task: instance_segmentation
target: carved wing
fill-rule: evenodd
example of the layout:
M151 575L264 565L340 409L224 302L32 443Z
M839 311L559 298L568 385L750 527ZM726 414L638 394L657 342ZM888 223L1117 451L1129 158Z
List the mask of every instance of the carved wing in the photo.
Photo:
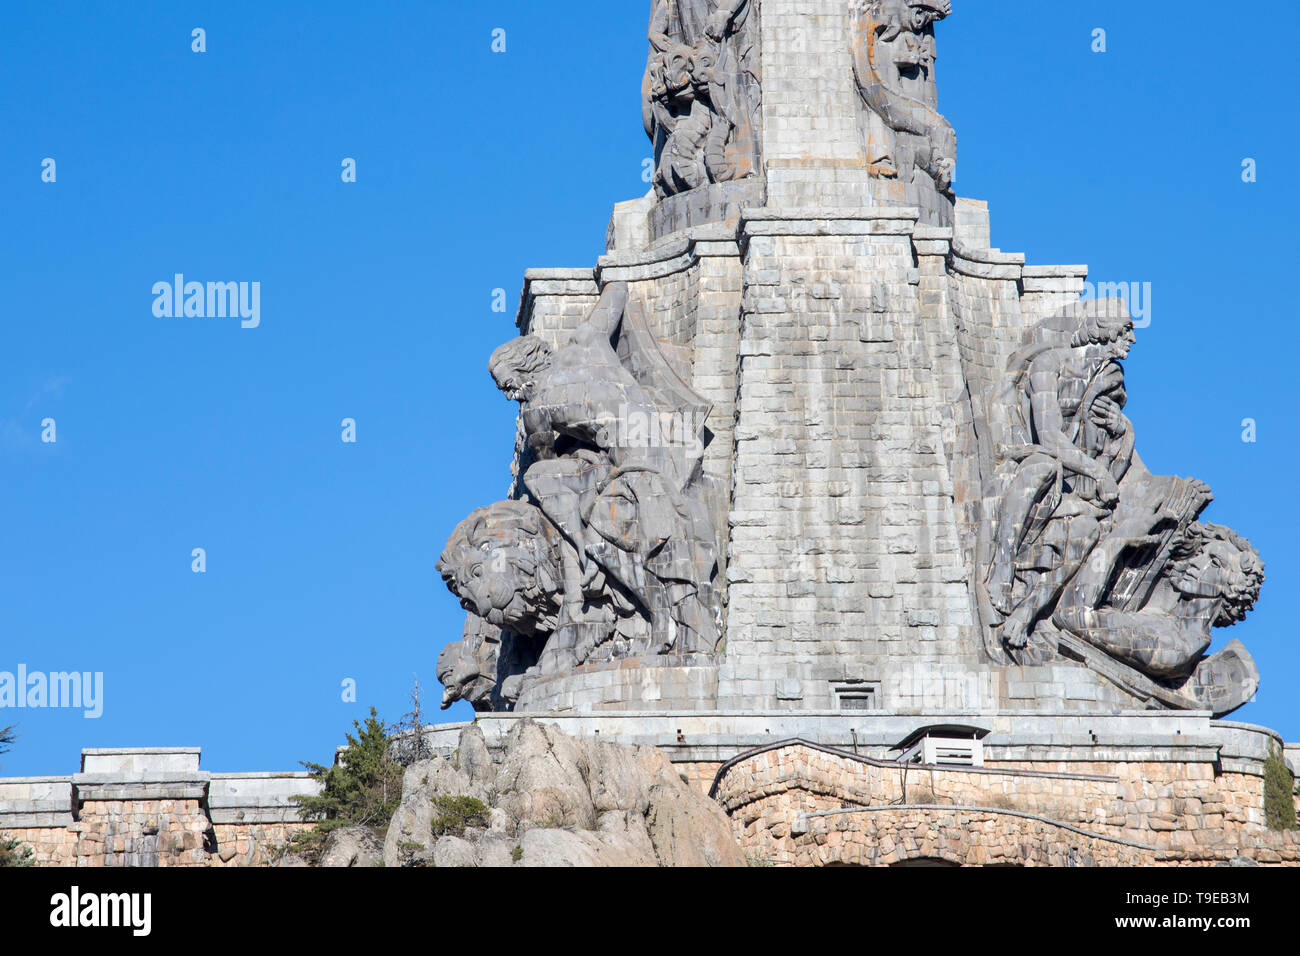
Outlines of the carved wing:
M662 425L669 429L662 450L674 467L679 490L684 488L694 477L702 459L705 442L705 423L713 405L700 395L685 381L669 359L665 349L649 330L643 303L630 301L624 314L616 349L621 362L634 378L656 398L658 407L665 413Z

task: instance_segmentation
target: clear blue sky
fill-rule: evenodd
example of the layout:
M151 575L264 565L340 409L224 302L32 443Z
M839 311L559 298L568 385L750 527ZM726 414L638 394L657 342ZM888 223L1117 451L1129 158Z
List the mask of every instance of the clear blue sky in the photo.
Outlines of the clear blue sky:
M506 493L515 414L484 371L489 351L509 336L524 268L591 265L601 250L611 204L644 193L639 102L648 0L341 2L7 2L0 9L3 134L0 158L0 669L104 671L106 712L98 721L60 710L0 712L0 725L20 718L22 739L0 768L6 775L74 772L82 746L202 745L208 770L294 769L300 759L324 760L368 703L399 717L415 672L436 700L435 655L461 632L462 613L433 570L441 546L460 517ZM1130 412L1151 469L1203 478L1218 494L1208 518L1240 528L1264 553L1269 577L1259 609L1230 633L1248 643L1264 674L1259 700L1237 715L1300 739L1293 620L1300 616L1300 498L1286 483L1296 469L1294 281L1296 78L1291 56L1269 45L1228 60L1214 54L1230 30L1221 3L1070 2L954 0L955 15L940 26L940 105L960 133L958 192L992 203L994 244L1039 264L1089 262L1096 280L1153 282L1152 319L1129 362ZM261 328L243 331L234 320L155 319L151 285L180 271L192 279L261 282ZM1250 21L1261 36L1296 36L1300 6L1280 3ZM358 160L358 183L340 182L342 158ZM490 310L495 287L509 290L510 312ZM357 444L340 442L342 418L357 420ZM57 420L57 444L41 443L41 419ZM1244 157L1258 160L1259 182L1240 181ZM191 53L192 28L207 30L207 53ZM359 703L340 701L343 679L357 680ZM207 573L191 573L193 548L207 549ZM491 30L507 30L507 53L491 52ZM41 182L43 158L57 160L57 183ZM1108 53L1090 51L1096 27L1107 29ZM1258 420L1258 442L1241 442L1246 417Z

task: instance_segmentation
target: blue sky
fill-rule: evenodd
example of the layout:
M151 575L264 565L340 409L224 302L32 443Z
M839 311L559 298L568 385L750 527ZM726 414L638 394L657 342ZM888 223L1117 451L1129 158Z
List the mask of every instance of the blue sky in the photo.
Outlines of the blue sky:
M639 93L647 0L536 2L90 3L9 1L0 10L3 140L0 174L0 669L103 671L106 709L97 721L65 710L0 711L0 725L19 719L22 738L0 766L5 775L72 773L82 746L202 745L209 770L293 769L300 759L324 760L368 703L397 718L415 673L436 702L435 655L460 633L462 614L433 565L458 519L506 493L515 416L484 370L490 350L509 336L525 267L592 265L613 203L644 193ZM1295 69L1272 48L1226 63L1208 55L1220 4L1185 2L1174 17L1157 4L955 0L955 15L940 26L940 105L960 134L958 192L991 202L994 244L1038 264L1089 262L1094 280L1152 282L1152 315L1128 366L1139 449L1153 471L1201 477L1218 495L1207 517L1240 529L1262 550L1270 576L1259 608L1231 633L1249 646L1264 673L1258 701L1236 715L1300 739L1300 711L1290 696L1300 665L1289 622L1300 615L1299 499L1285 483L1297 465L1292 240L1296 211ZM261 327L242 330L236 320L156 319L151 286L179 272L191 279L261 282ZM1255 27L1273 36L1296 35L1300 7L1278 4ZM509 313L492 312L492 290L509 291ZM340 441L342 418L357 420L357 443ZM343 158L356 158L357 183L340 181ZM191 52L192 28L206 29L207 53ZM1241 182L1244 158L1258 161L1258 183ZM43 418L56 419L57 443L41 442ZM1107 53L1091 52L1093 29L1107 30ZM358 703L341 701L343 679L357 681ZM492 29L506 29L506 53L491 52ZM57 182L41 182L43 158L56 159ZM195 547L206 549L207 573L190 571ZM1258 441L1241 441L1244 418L1257 420Z

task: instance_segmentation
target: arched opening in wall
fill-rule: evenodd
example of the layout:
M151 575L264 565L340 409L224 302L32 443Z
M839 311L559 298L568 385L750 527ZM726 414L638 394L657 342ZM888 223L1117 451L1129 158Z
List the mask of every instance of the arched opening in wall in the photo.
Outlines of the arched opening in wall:
M895 863L891 864L891 868L897 868L910 867L917 868L926 867L930 868L941 867L960 867L959 863L941 858L935 857L916 857L910 859L902 860Z

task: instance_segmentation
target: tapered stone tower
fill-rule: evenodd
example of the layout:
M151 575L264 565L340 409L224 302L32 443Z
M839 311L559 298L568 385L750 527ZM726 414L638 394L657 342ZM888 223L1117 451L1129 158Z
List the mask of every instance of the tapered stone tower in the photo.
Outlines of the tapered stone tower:
M1123 414L1132 326L1121 301L1082 301L1085 266L1026 265L1024 256L991 248L988 205L953 195L957 137L937 108L935 25L952 13L947 0L657 0L652 11L642 116L656 156L652 191L614 208L605 254L593 268L528 271L515 339L492 356L492 375L521 409L514 500L479 510L455 531L439 567L470 613L464 637L439 660L448 701L463 697L485 711L809 711L1114 713L1155 708L1227 713L1252 696L1258 675L1240 643L1207 658L1211 627L1238 621L1258 596L1263 568L1248 541L1198 519L1211 497L1201 483L1150 475L1135 452L1133 425Z

